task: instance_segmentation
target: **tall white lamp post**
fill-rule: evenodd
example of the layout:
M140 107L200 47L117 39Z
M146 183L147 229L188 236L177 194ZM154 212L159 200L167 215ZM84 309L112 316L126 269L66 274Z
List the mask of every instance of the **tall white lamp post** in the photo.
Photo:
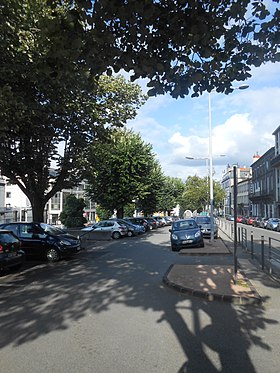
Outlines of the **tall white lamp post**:
M214 210L213 201L213 175L212 144L212 118L211 99L211 92L208 93L208 108L209 128L209 162L210 182L210 224L211 230L210 241L214 241L214 223L213 208ZM244 84L237 87L232 87L233 90L238 89L242 90L246 89L250 86L248 85Z

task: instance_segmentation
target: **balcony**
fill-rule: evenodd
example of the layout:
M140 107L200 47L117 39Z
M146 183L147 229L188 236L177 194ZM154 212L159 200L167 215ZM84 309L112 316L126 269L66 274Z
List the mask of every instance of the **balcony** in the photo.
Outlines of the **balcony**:
M249 199L252 200L260 200L264 199L269 200L273 200L274 198L274 191L272 190L261 190L263 191L251 192L249 194Z

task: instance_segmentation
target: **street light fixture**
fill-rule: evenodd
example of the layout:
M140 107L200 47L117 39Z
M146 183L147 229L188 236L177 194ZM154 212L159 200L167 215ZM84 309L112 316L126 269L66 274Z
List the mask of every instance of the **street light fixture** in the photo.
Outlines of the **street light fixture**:
M214 91L210 91L209 93L208 91L208 109L209 129L209 153L210 183L210 228L211 230L210 241L214 241L214 224L213 207L214 209L213 202L213 166L212 145L212 119L211 98L211 92L213 92ZM237 87L232 87L233 90L239 89L242 90L246 89L250 86L246 84L243 84Z

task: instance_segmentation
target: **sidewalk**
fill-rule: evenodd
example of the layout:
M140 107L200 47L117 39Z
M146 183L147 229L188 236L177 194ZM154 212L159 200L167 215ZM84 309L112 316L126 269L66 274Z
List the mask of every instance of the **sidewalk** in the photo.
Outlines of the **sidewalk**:
M236 278L234 280L234 269L232 253L233 253L233 242L220 232L222 238L216 239L212 242L205 240L205 248L181 250L179 254L186 256L186 264L174 264L170 266L163 278L163 281L166 285L183 294L190 294L194 296L205 298L210 301L215 300L230 302L240 304L258 304L262 303L261 284L268 282L270 287L272 280L269 276L263 272L242 255L238 259L238 266ZM219 256L224 255L230 257L228 263L232 262L232 264L218 265L209 265L203 258L210 255L215 255ZM195 255L200 257L200 264L195 265L187 263L187 257L191 255ZM254 282L254 278L260 279L260 277L266 278L260 282Z

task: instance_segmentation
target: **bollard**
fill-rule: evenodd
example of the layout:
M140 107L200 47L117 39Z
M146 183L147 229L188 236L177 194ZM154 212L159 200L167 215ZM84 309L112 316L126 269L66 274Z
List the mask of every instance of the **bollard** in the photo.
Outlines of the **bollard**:
M271 259L271 249L272 245L271 244L272 239L273 238L269 237L269 262Z
M261 267L263 271L264 269L264 263L265 265L264 260L264 236L261 236Z
M240 227L238 227L238 242L240 245Z
M251 231L251 257L253 260L254 256L254 250L253 235L253 231Z

